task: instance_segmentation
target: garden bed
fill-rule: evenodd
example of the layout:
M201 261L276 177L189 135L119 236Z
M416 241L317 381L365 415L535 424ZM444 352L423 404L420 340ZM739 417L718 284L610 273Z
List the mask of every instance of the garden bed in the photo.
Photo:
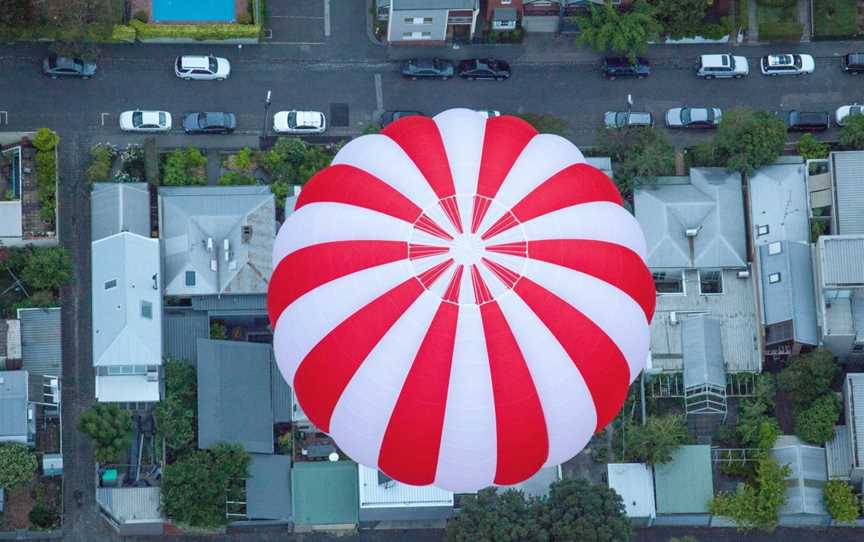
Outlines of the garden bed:
M774 41L800 41L804 27L798 19L797 4L794 0L790 1L763 0L757 4L757 16L759 37L763 40Z
M856 0L813 0L813 30L816 38L833 39L850 38L861 34L858 18L857 4Z

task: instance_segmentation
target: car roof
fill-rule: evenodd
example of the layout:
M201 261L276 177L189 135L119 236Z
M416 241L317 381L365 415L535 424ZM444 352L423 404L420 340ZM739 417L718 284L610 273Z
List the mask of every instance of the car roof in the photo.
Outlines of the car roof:
M296 125L301 126L321 126L323 119L323 113L312 111L295 111L296 115Z
M794 55L788 54L777 54L773 55L768 55L768 66L786 66L794 64Z
M702 55L701 61L703 66L708 67L728 67L730 64L730 54L709 54L707 55Z
M635 123L639 123L650 124L651 120L651 113L647 112L631 112L630 115L629 120L631 124Z
M858 64L864 64L864 53L850 53L846 55L846 61L851 63Z
M142 115L142 123L147 124L159 124L159 113L161 112L155 111L139 111Z
M184 68L191 69L205 69L209 68L209 57L205 56L193 56L181 56L181 64Z

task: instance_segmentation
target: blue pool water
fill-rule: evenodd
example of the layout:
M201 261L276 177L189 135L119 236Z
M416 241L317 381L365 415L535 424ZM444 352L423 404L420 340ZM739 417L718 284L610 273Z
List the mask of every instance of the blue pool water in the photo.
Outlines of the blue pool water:
M152 0L152 21L157 22L235 22L235 0Z

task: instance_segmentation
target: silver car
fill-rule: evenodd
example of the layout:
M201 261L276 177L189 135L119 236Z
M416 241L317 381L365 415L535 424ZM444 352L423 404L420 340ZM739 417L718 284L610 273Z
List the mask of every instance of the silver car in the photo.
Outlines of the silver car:
M124 131L141 132L167 132L171 130L172 126L172 118L170 113L163 111L153 111L133 110L120 113L119 122L120 129Z
M619 112L609 111L604 114L604 125L608 128L639 127L653 127L654 123L654 118L651 112Z
M720 108L690 107L682 107L669 109L665 116L665 123L668 128L715 128L720 122L722 114Z
M188 55L178 57L175 62L175 74L180 78L187 80L226 80L230 75L231 70L230 63L227 59L211 56Z

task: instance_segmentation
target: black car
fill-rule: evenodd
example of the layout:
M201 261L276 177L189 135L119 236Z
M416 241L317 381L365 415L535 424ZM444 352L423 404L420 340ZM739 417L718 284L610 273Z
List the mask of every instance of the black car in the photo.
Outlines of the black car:
M198 112L185 115L183 119L183 128L187 134L227 134L233 132L236 127L236 118L233 113L213 112Z
M472 59L464 60L459 63L458 71L460 78L472 80L476 79L497 80L507 80L511 75L510 65L505 61L489 58L484 59Z
M608 57L603 60L602 69L604 78L612 80L618 77L628 77L645 78L651 74L650 62L643 58L637 57L635 64L625 57Z
M61 77L75 77L84 79L88 79L96 74L97 68L96 63L75 58L63 57L52 54L44 59L42 65L42 73L54 79Z
M845 72L855 75L862 73L864 73L864 53L851 53L843 56L843 68Z
M379 123L382 128L402 118L412 116L423 116L423 113L418 111L384 111L379 120Z
M404 77L412 79L439 79L446 80L454 76L455 71L454 64L448 60L435 58L429 59L408 59L402 66L401 73Z
M795 110L790 110L786 111L778 111L773 114L785 122L788 131L823 131L829 128L830 124L830 115L826 112L803 112Z

